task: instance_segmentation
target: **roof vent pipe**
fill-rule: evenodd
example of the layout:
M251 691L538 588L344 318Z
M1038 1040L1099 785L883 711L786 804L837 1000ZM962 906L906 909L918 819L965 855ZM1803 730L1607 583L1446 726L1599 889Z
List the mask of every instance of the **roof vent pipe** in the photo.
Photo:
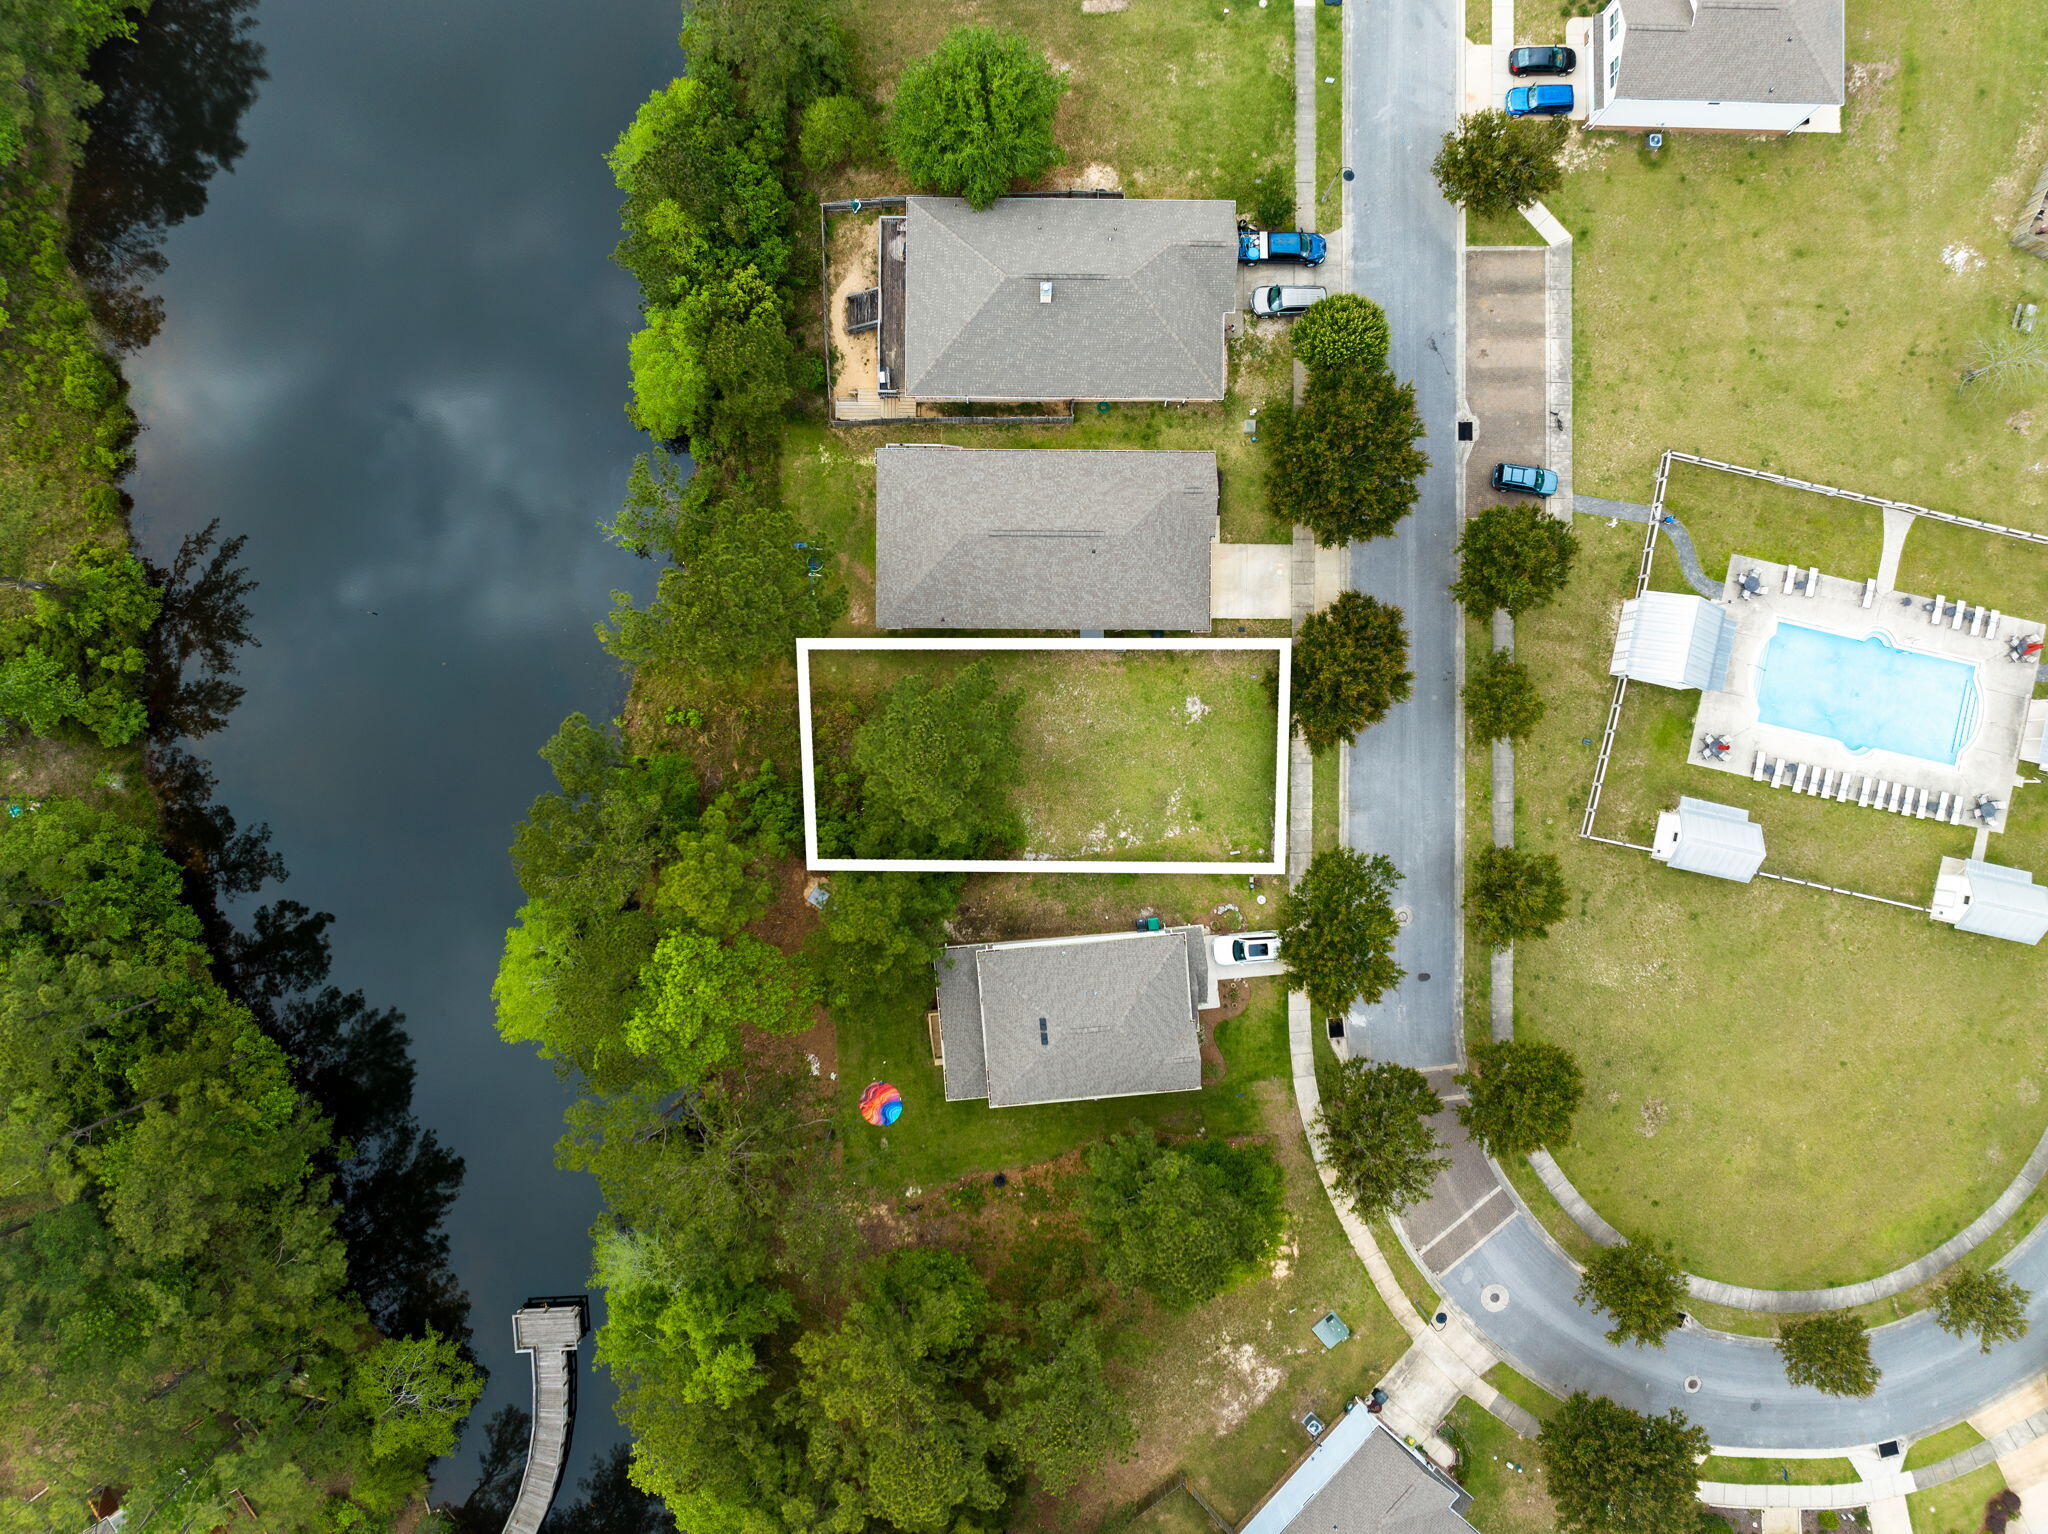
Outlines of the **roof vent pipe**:
M1042 280L1039 284L1039 301L1043 304L1050 304L1053 299L1053 283L1049 280Z

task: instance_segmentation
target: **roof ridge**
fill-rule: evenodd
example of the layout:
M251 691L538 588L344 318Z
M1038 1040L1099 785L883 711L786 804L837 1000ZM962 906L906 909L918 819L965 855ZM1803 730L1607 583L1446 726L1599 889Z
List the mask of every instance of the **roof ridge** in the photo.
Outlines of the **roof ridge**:
M994 274L992 283L980 296L973 311L977 316L986 310L989 301L1011 275L950 225L936 210L928 199L913 199L906 202L906 216L912 201L925 203L924 210L932 223L945 232L959 248L966 251ZM939 367L959 345L970 327L964 324L957 328L951 341L930 359L917 378L903 380L903 391L914 396L923 377Z
M1126 279L1138 288L1147 309L1171 339L1197 377L1201 375L1201 363L1188 349L1175 327L1155 306L1150 295L1149 285L1140 281L1146 272L1170 252L1186 247L1168 246L1158 250ZM1226 393L1228 386L1228 364L1226 355L1224 381Z

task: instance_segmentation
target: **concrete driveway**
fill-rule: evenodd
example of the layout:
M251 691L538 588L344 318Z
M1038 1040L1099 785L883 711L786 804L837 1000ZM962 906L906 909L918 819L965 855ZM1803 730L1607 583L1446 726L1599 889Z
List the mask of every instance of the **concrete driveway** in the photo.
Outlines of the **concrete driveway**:
M1546 467L1545 312L1546 250L1541 246L1468 250L1466 254L1466 391L1468 406L1476 423L1474 446L1465 465L1465 489L1468 514L1491 505L1530 499L1493 491L1488 480L1494 463L1505 461Z

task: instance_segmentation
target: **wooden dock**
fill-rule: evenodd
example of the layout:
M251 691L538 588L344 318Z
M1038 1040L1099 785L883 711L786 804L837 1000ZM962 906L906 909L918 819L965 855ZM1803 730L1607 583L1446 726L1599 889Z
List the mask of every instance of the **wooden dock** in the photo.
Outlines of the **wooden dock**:
M575 1354L588 1328L588 1297L582 1295L529 1299L513 1317L515 1350L531 1356L533 1407L529 1450L517 1498L504 1527L506 1534L537 1534L558 1490L572 1439L576 1394Z

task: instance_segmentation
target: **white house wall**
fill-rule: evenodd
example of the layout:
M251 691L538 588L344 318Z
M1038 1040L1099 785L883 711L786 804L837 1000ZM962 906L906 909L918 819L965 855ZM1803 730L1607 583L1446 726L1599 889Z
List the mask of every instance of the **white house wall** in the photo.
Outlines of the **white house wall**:
M1809 131L1839 131L1839 110L1832 105L1648 100L1617 98L1589 116L1587 127L1622 130L1691 129L1785 134L1805 127Z

